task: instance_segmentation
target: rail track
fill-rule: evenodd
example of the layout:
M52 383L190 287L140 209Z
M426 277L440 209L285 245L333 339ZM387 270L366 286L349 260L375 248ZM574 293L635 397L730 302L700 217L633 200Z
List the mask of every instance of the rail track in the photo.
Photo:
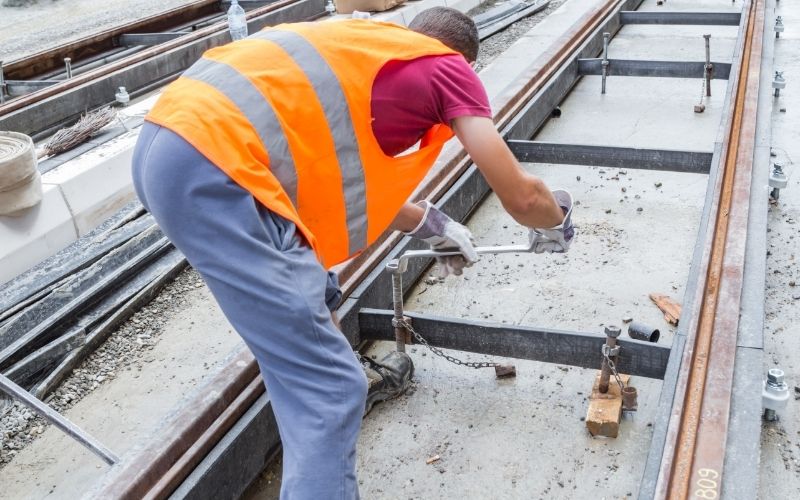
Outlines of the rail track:
M708 193L683 309L680 331L669 351L642 348L636 352L640 359L622 358L620 368L664 380L658 419L639 498L719 498L750 477L725 473L730 465L726 452L735 440L738 449L757 446L758 436L732 436L728 426L732 413L742 411L733 400L739 381L760 380L760 373L744 372L749 365L737 366L737 349L742 341L740 317L748 284L744 269L749 259L767 252L752 232L752 187L763 180L763 148L757 148L758 110L763 93L764 27L769 20L766 0L746 0L741 16L701 13L676 15L634 12L642 0L607 0L596 5L549 47L493 102L495 122L520 161L574 164L709 173ZM529 140L583 75L598 74L604 32L615 34L623 24L738 24L740 36L732 65L714 63L715 78L729 77L726 112L713 155L678 151L652 151L579 145L549 144ZM189 403L153 441L151 445L131 459L115 467L95 494L99 498L154 498L179 497L212 498L240 493L279 450L279 436L253 356L243 351L209 383L207 395ZM385 329L372 326L377 314L370 309L384 309L391 301L390 277L383 272L385 264L418 244L396 233L387 233L368 251L338 269L345 298L338 310L343 331L354 346L394 337L388 319ZM488 187L459 145L448 145L433 172L413 196L434 201L455 218L465 219L489 192ZM628 69L615 69L621 75L703 78L704 65L669 66L657 61L629 61ZM507 352L509 341L500 340L477 347L441 336L428 339L433 345L489 353ZM405 278L413 281L421 276L429 262L411 262ZM191 36L225 36L220 26L212 25ZM551 353L530 352L525 358L552 361ZM570 362L579 366L594 366L587 347L586 357ZM290 4L287 0L262 8L273 12ZM5 109L33 94L0 106L0 129ZM252 442L267 443L263 450L253 451ZM80 87L72 81L64 90Z
M741 38L736 83L731 96L732 102L724 143L724 152L720 162L723 167L715 193L713 235L703 271L699 313L689 318L692 323L680 372L657 491L657 498L720 498L733 390L734 372L742 296L751 190L753 186L753 166L755 161L756 131L765 19L765 0L752 0L746 4L743 14L743 34Z
M229 42L230 38L223 8L225 1L200 0L194 3L83 39L62 47L42 52L4 66L0 85L11 98L0 105L0 129L19 131L38 139L65 125L75 122L85 111L115 102L115 94L120 87L125 87L132 98L145 94L175 79L208 49ZM247 11L248 27L251 32L279 23L314 20L327 15L323 0L277 0ZM65 58L70 58L70 71L63 66Z

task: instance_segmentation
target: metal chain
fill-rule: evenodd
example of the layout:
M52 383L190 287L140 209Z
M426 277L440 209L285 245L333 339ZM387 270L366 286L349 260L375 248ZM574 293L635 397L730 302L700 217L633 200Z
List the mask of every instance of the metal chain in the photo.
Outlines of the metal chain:
M603 348L603 355L605 359L607 364L620 388L620 393L621 395L624 388L624 385L619 375L615 365L608 354L607 350Z
M431 345L417 332L413 328L410 324L405 319L397 321L397 324L411 333L418 342L426 347L435 354L454 364L477 369L482 368L492 368L500 366L500 364L492 362L478 362L464 361L444 353L442 350L437 347Z
M704 68L703 77L701 81L701 87L700 100L699 105L703 105L706 92L707 78L707 73Z

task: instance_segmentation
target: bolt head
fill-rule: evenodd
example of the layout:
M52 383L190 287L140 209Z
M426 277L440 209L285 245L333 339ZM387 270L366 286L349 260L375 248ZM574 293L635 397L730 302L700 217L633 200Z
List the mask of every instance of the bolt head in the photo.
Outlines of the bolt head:
M777 368L773 368L768 371L767 378L768 383L772 385L778 386L783 385L784 381L784 377L785 375L783 370Z
M604 331L606 336L613 338L615 338L619 337L621 333L621 329L617 326L613 325L610 325L605 327Z

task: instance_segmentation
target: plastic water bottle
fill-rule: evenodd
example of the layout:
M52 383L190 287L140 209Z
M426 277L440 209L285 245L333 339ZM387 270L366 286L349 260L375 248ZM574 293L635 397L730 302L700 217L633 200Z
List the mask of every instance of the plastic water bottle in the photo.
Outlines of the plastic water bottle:
M247 23L244 9L238 4L238 0L233 0L227 14L230 34L233 41L241 40L247 37L248 33Z
M333 1L334 0L327 0L327 2L325 6L325 9L328 14L328 15L332 16L336 14L336 7Z

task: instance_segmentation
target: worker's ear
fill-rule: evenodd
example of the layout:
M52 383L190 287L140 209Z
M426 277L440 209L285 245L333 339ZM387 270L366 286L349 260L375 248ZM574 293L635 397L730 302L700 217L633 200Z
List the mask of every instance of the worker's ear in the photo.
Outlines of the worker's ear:
M469 63L470 66L473 70L476 67L477 61L473 61Z

